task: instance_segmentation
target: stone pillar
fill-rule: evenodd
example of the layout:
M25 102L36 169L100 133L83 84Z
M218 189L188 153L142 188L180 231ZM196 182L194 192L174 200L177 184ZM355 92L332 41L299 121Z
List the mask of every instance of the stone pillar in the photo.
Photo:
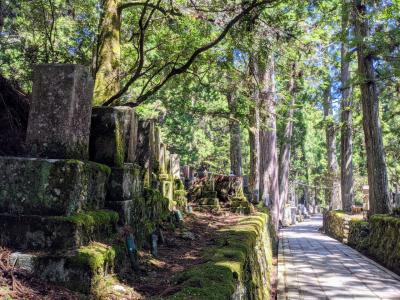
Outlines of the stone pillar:
M178 154L171 154L170 157L170 167L171 175L175 178L180 178L180 158Z
M135 162L136 158L138 119L133 109L128 107L94 107L93 110L90 137L90 159L93 161L106 164L112 167L122 167L124 163L131 163Z
M160 145L159 161L160 173L162 174L166 174L167 170L166 161L166 156L165 158L166 152L166 147L162 142Z
M88 159L89 136L91 116L91 107L93 92L93 80L87 68L79 65L67 65L48 64L36 66L34 70L34 77L31 110L30 110L26 141L30 153L33 157L52 158L71 158L84 160Z

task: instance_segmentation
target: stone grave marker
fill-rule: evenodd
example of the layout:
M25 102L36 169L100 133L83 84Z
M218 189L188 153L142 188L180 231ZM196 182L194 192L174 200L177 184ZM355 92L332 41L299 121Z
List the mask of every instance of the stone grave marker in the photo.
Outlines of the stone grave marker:
M64 158L71 158L84 160L88 160L89 135L91 116L91 104L93 92L93 80L87 68L79 65L69 65L47 64L36 66L34 70L34 77L31 107L29 117L26 139L26 143L29 150L30 155L34 157L63 159Z

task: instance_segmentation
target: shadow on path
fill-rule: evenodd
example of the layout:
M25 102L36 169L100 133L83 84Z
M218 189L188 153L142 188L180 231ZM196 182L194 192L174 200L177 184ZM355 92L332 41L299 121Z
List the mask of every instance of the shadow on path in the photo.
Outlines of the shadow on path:
M279 275L279 284L278 299L396 299L400 300L400 277L367 258L355 250L317 231L322 225L322 216L315 216L302 223L281 230L280 234L279 257L278 269Z

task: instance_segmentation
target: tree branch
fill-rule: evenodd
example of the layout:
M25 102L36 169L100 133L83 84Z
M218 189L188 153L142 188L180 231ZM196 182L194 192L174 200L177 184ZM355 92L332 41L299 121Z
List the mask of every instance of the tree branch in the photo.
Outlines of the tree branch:
M187 71L194 62L199 55L205 52L218 44L222 41L233 26L239 22L242 18L253 10L259 7L268 3L268 1L264 0L258 1L254 0L248 7L244 9L228 23L218 37L212 41L195 50L192 54L184 64L177 68L174 67L165 77L160 83L156 85L150 90L137 98L135 102L130 102L123 105L134 107L140 104L159 91L171 78L175 76L183 73ZM103 105L106 106L112 105L114 101L115 101L125 94L129 88L138 78L135 73L134 75L123 87L119 92L106 101Z

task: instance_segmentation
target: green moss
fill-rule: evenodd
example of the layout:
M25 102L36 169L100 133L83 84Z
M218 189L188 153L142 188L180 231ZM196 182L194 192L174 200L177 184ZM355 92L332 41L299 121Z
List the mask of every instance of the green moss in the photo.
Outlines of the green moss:
M259 213L245 218L234 226L230 226L220 230L220 236L217 241L217 246L204 251L203 257L207 262L175 276L175 284L182 286L182 289L177 293L168 298L170 299L230 299L240 282L246 287L248 295L253 299L269 299L270 290L269 277L269 272L272 265L272 241L270 237L269 230L273 227L268 225L270 222L269 214ZM268 278L262 278L266 272Z
M107 174L108 177L111 173L111 168L109 166L102 164L94 162L91 162L94 166L102 172L106 174Z
M158 190L148 188L144 188L142 197L136 197L133 199L134 203L133 208L131 225L135 232L135 237L137 238L139 245L155 230L157 226L167 219L171 213L170 207L175 203L162 195L160 191Z
M73 264L83 266L88 266L94 275L102 275L107 268L113 266L116 253L112 247L100 243L94 242L87 246L81 247L77 250L77 253L71 260Z
M181 179L174 179L175 189L178 190L185 190L185 187Z
M116 148L115 150L114 157L115 165L118 167L122 167L124 163L125 159L124 142L122 130L118 121L116 119L115 124L115 144Z
M187 192L184 190L175 190L174 193L174 200L176 203L177 207L182 208L180 209L186 208L187 202Z
M68 216L53 217L60 220L68 221L82 226L86 228L98 227L100 226L116 224L118 221L119 217L117 212L106 210L98 210L94 211L90 211L82 213L75 214Z

